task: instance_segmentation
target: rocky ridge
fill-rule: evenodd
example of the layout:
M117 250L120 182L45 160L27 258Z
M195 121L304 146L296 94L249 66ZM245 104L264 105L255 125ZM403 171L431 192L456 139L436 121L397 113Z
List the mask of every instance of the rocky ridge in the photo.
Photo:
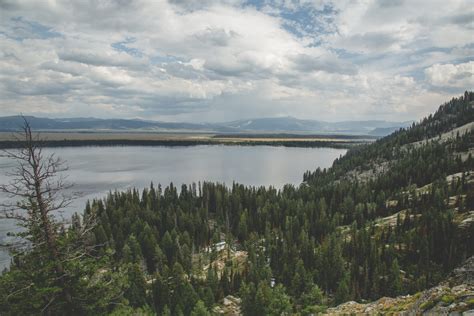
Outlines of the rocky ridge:
M371 314L413 315L474 315L474 256L466 260L463 265L455 269L447 279L436 286L424 291L411 295L399 296L394 298L384 297L376 301L364 304L350 301L333 308L329 308L326 312L327 315Z

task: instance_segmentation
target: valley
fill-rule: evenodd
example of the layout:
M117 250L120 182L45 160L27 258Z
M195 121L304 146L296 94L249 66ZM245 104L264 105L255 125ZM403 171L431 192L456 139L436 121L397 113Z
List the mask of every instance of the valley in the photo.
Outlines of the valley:
M474 1L337 0L95 0L0 0L0 316L314 316L319 315L474 316Z
M384 313L463 312L472 309L472 257L474 253L474 164L473 151L474 92L467 93L442 105L437 112L411 126L374 141L354 146L330 164L323 164L304 172L301 185L258 186L210 181L177 185L154 183L145 188L129 187L124 190L109 191L107 195L87 201L82 215L73 214L70 224L57 236L65 255L64 268L84 283L71 280L68 287L79 298L73 306L82 311L92 310L96 313L162 315L191 315L199 310L208 315L303 315L353 313ZM43 251L23 253L0 279L0 293L15 289L17 303L0 294L0 305L15 313L36 308L22 300L24 288L30 289L25 274L47 273L48 267L37 268L37 258L43 256ZM45 304L42 292L31 289L31 304ZM79 251L86 257L68 257L75 239L80 240ZM337 150L328 148L291 148L271 146L272 150ZM221 149L255 149L268 147L208 146ZM277 155L271 154L272 159L262 159L262 172ZM88 295L91 291L103 293L101 301ZM235 152L225 160L253 161L239 158ZM187 171L203 169L191 162ZM253 135L246 135L244 141L261 139ZM219 137L233 142L237 136ZM116 150L121 147L87 147ZM112 155L107 164L111 166L115 160ZM265 137L280 141L280 136ZM61 305L53 305L54 310L61 310ZM27 141L18 145L38 144ZM341 141L339 135L330 141ZM302 164L290 159L289 164ZM210 171L218 165L212 162ZM89 229L91 220L96 224Z
M105 146L186 146L209 145L227 145L256 146L260 145L273 146L300 147L318 147L349 148L358 145L374 141L375 137L364 135L305 135L283 134L272 135L266 134L210 134L188 133L164 133L142 132L41 132L43 146L52 147ZM15 134L11 132L0 132L0 148L12 148L20 145L15 139Z

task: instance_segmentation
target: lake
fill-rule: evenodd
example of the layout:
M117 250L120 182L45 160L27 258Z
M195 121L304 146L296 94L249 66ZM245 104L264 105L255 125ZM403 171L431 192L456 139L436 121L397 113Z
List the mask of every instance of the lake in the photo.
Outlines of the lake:
M145 147L135 146L113 147L79 147L49 148L44 150L45 154L54 153L66 161L68 166L68 181L74 183L73 191L79 193L80 197L64 212L67 218L75 211L82 212L87 200L105 196L109 190L125 190L132 187L143 188L149 186L152 181L156 185L161 182L163 188L171 182L179 188L183 183L188 184L200 181L209 181L225 183L230 186L234 181L242 184L254 186L273 186L280 189L286 184L300 185L305 171L331 166L334 160L345 153L346 149L257 146L240 146L207 145L203 146L175 147ZM10 161L0 157L0 183L6 183L9 179L5 174L15 165ZM6 241L6 234L16 228L11 221L0 220L0 243ZM0 249L0 269L10 264L7 252ZM0 195L0 201L7 197Z

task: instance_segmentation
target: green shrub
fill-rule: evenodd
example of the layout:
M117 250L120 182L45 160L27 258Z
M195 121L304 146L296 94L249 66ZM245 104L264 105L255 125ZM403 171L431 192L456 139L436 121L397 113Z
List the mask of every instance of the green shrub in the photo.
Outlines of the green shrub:
M423 311L425 311L430 309L434 307L439 301L439 299L434 299L436 300L428 301L427 301L421 304L420 307Z
M446 305L450 305L453 301L454 303L455 297L453 295L447 294L442 296L441 301Z

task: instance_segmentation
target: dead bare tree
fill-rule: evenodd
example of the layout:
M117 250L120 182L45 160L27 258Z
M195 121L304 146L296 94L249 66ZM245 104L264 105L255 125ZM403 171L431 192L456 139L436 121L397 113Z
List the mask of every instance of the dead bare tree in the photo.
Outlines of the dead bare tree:
M66 246L60 245L59 238L60 229L64 227L64 222L60 220L58 213L71 204L74 196L65 193L72 186L67 182L63 172L67 170L63 160L53 154L45 155L41 146L39 134L33 135L30 124L25 118L21 134L16 137L16 141L23 146L15 150L4 150L0 155L13 160L16 164L12 171L7 174L10 178L9 184L0 184L0 191L7 195L11 202L5 202L1 204L0 217L14 220L25 229L20 234L28 243L29 250L40 250L53 264L57 285L61 287L63 298L66 302L71 303L72 298L66 283L68 273L65 268L65 262L86 255L88 250L84 247L83 237L93 229L95 222L92 216L83 219L83 223L76 232L77 238Z

